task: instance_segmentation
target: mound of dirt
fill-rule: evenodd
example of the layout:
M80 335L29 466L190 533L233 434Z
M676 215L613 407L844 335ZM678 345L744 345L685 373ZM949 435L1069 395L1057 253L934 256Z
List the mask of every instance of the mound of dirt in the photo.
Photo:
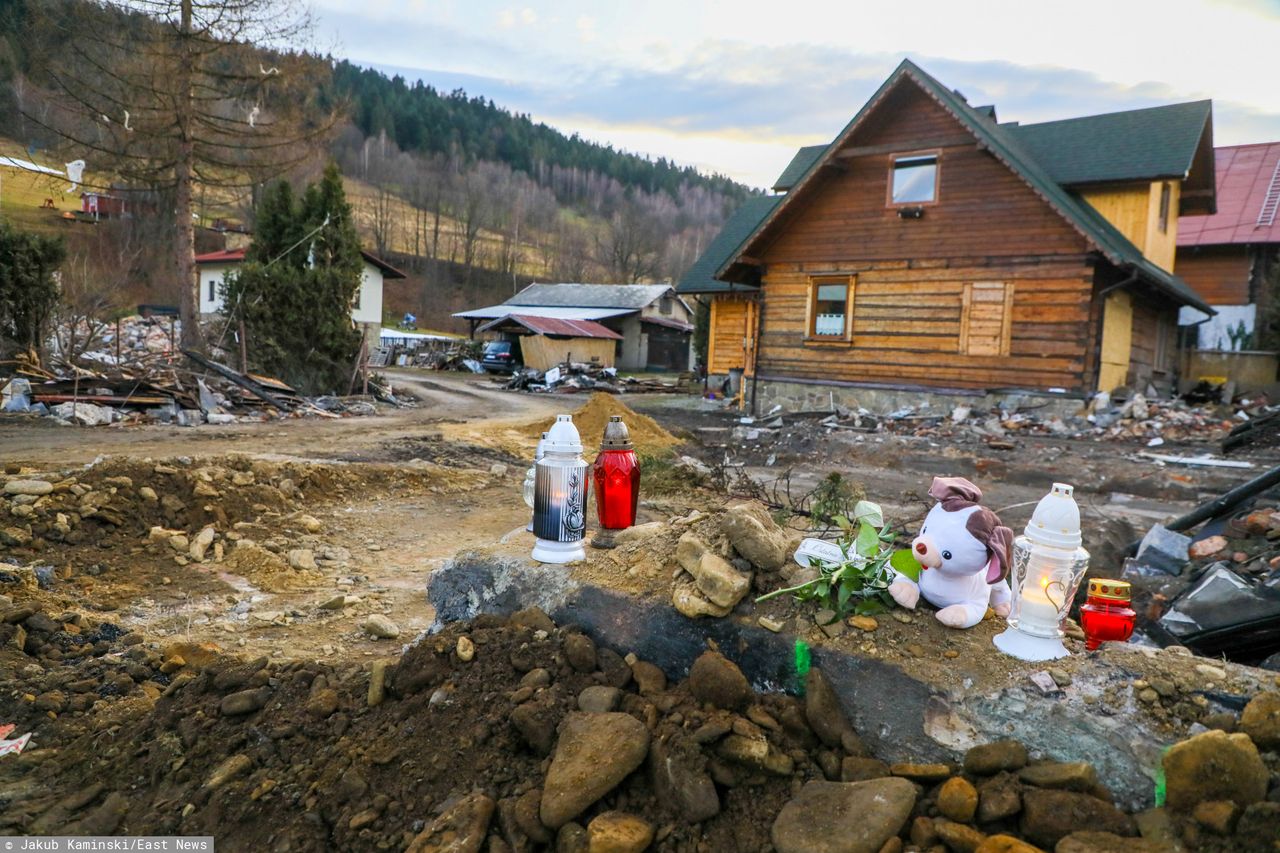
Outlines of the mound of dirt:
M581 435L584 447L593 455L603 436L605 427L611 415L621 416L628 429L637 454L651 456L668 456L681 441L648 416L635 412L617 397L603 393L596 393L573 414L574 423ZM519 430L533 440L532 447L540 435L550 427L553 420L540 420L525 425Z

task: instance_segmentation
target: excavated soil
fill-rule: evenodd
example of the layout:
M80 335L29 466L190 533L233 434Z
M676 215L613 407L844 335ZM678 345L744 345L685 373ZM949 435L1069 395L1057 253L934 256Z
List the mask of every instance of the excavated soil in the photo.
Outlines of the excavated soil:
M632 410L619 397L597 392L592 395L587 402L570 413L583 441L584 447L594 451L603 435L605 427L611 416L621 416L628 429L637 453L641 455L662 456L670 454L681 441L650 417ZM553 420L535 420L520 427L522 434L532 439L535 444L540 434L549 428Z

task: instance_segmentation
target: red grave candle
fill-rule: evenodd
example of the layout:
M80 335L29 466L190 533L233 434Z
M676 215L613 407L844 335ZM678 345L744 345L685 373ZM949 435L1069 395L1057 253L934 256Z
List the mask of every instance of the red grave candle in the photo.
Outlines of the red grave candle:
M600 452L593 465L594 488L600 525L607 530L621 530L634 525L637 513L640 477L640 467L629 437L629 432L619 416L611 416L606 428Z
M1136 613L1130 606L1131 591L1129 582L1094 578L1089 581L1087 601L1080 609L1080 622L1086 638L1086 649L1095 650L1105 641L1127 641L1134 632Z

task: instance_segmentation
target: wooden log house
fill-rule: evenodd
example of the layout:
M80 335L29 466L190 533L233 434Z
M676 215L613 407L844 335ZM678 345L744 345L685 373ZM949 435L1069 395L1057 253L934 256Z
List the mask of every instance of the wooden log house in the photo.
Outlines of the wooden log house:
M1175 366L1177 312L1184 304L1207 310L1200 297L1172 273L1178 214L1215 209L1211 104L1206 101L1031 125L999 124L993 107L974 107L908 60L903 62L831 144L800 149L769 195L747 199L681 282L677 290L711 302L708 372L717 375L739 367L763 386L811 386L916 390L968 394L1017 388L1080 395L1100 389L1170 383Z

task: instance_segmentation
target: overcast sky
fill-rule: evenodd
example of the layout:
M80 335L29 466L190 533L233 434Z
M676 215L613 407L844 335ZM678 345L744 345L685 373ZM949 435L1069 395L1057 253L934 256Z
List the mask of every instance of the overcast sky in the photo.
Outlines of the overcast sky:
M633 151L668 157L759 186L769 186L798 146L829 141L905 56L977 104L996 103L1000 120L1030 122L1212 97L1217 145L1280 140L1280 0L913 0L909 2L706 0L495 2L487 0L313 0L320 43L340 56L448 90L459 87L559 128Z

